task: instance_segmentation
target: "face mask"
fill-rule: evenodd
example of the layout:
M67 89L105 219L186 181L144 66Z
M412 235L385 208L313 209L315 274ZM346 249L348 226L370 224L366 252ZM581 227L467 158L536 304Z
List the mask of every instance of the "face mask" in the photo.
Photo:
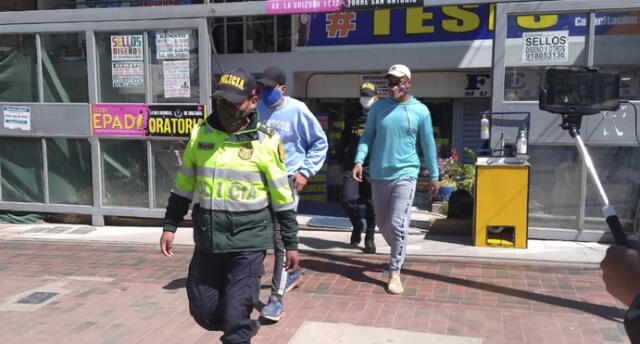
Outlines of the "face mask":
M280 89L279 88L267 89L264 88L260 90L261 99L266 106L271 107L278 103L282 95L282 93Z
M241 124L248 115L248 111L237 109L235 105L225 102L221 103L216 103L217 115L221 125L226 129Z
M391 88L391 96L392 96L394 100L398 100L402 98L406 95L407 91L407 87L406 83L401 83L396 85Z
M371 107L375 100L374 101L374 97L360 97L360 104L361 104L363 108L368 109Z

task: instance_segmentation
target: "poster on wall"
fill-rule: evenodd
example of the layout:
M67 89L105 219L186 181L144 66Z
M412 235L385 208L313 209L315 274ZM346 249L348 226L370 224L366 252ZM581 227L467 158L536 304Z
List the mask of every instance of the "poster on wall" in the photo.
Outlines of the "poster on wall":
M112 61L130 61L134 60L141 61L143 60L143 35L111 35L111 51Z
M164 91L164 98L188 98L191 96L190 89L190 79L189 62L188 60L168 61L164 60L163 63Z
M182 59L184 60L189 59L189 31L166 31L156 33L156 58L160 60L167 59Z
M91 136L153 136L188 137L194 126L205 118L206 110L205 105L157 105L135 104L91 104L89 108Z
M194 126L206 118L206 110L204 105L182 105L178 106L172 105L151 105L149 108L149 114L147 130L147 136L154 136L188 137Z
M375 74L373 75L363 75L361 78L361 84L366 82L374 84L378 90L378 94L380 98L389 96L389 89L385 75L381 74Z
M142 104L138 105L134 104L90 104L90 127L92 136L146 136L146 132L148 113L148 106Z
M114 88L131 87L140 87L144 86L144 67L143 62L112 62L112 85Z
M9 129L17 129L22 130L29 131L31 130L30 111L30 107L18 106L3 106L3 127Z
M569 30L563 30L561 31L524 32L522 38L523 38L522 63L527 64L543 64L553 62L565 62L569 60Z

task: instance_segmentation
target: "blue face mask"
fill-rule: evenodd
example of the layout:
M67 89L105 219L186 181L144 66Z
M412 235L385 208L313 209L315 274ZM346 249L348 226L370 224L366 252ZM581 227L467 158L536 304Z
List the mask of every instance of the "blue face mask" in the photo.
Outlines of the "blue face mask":
M266 89L264 88L260 90L261 101L262 100L264 104L270 107L274 106L280 99L282 95L282 94L281 90L277 88L271 89Z

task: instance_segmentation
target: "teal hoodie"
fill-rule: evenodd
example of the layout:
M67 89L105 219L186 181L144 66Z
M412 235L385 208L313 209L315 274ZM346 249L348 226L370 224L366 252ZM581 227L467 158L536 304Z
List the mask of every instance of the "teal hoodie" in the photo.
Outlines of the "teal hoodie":
M416 144L419 140L430 178L437 180L438 176L436 149L430 113L426 106L412 96L406 101L398 104L388 97L374 103L369 112L363 135L359 142L355 162L362 164L368 154L371 154L369 162L370 176L372 180L393 180L405 177L417 179L420 169L420 161L416 148Z

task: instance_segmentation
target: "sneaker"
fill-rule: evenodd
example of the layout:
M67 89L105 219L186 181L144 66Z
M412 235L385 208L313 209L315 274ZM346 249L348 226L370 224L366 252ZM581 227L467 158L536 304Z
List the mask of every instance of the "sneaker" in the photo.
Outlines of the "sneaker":
M401 282L400 275L398 271L390 271L390 276L388 285L387 290L388 293L393 294L399 294L403 293L404 289Z
M283 304L282 299L276 296L271 296L268 302L261 311L261 317L274 321L279 321L280 317L282 316L284 307Z
M288 273L287 279L285 287L285 293L288 292L296 287L302 280L302 274L300 269L299 269L292 272Z

